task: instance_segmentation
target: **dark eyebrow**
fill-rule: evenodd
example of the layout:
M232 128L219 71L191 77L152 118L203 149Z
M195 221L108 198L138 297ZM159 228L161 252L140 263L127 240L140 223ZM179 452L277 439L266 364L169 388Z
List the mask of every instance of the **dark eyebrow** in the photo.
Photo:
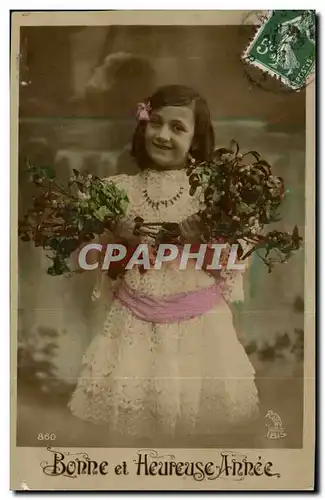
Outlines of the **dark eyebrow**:
M180 125L186 130L188 130L188 128L184 122L180 119L174 118L176 119L173 119L169 122L173 125ZM163 121L163 117L157 112L153 111L151 114L150 118L153 119L157 119L161 121Z
M162 119L161 115L158 113L153 111L151 114L151 117Z

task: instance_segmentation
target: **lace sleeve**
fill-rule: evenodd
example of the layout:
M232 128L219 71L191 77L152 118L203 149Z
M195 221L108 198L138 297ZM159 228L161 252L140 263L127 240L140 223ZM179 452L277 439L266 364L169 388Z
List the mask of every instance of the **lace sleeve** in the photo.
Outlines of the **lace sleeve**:
M101 266L94 271L92 284L91 297L90 297L92 304L89 310L88 322L90 331L95 333L102 330L105 321L109 310L113 302L115 288L118 280L115 280L110 277L107 271L102 271ZM103 244L107 244L110 237L113 241L113 236L111 233L107 232L108 237L105 242L99 237L94 241Z
M221 270L221 283L222 293L225 300L230 303L240 301L244 301L245 297L244 296L244 285L243 278L244 272L239 270Z
M118 279L112 279L107 272L103 272L102 270L98 269L95 274L95 281L94 286L92 292L91 299L95 302L104 297L106 301L113 292L117 285ZM133 186L133 182L134 176L129 175L125 174L119 174L121 175L116 175L105 178L102 180L109 182L114 182L119 188L124 189L129 197L131 188ZM99 243L106 246L108 244L112 243L116 243L116 237L112 232L107 230L105 234L93 241L95 243ZM121 221L122 223L124 219L122 217Z
M102 180L108 182L112 182L117 185L118 188L125 190L128 195L130 194L131 189L134 185L134 181L136 177L135 175L123 174L117 174L119 175L115 175L103 178Z

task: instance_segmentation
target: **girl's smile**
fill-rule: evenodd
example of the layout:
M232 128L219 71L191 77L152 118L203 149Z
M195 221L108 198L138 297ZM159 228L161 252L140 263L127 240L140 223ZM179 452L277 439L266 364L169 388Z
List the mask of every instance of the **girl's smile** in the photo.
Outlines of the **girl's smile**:
M145 137L145 144L148 155L154 164L164 169L170 169L184 166L187 154L191 147L194 134L195 123L193 110L189 107L183 106L166 106L152 112L146 128Z
M172 149L172 146L168 146L163 144L155 143L157 142L152 142L153 145L158 148L164 150L168 150Z

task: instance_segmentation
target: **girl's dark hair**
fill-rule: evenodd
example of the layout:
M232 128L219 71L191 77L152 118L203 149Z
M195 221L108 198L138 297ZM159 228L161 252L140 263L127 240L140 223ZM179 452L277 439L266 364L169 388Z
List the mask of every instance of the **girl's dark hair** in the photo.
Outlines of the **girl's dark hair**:
M196 160L201 161L208 160L212 153L214 148L214 134L209 111L206 101L193 89L189 87L181 85L169 85L160 88L149 98L145 102L150 104L151 110L156 110L166 106L190 106L193 102L194 106L195 129L191 148L189 152ZM144 168L149 161L145 145L145 131L148 121L140 120L133 135L132 146L132 155L140 168Z

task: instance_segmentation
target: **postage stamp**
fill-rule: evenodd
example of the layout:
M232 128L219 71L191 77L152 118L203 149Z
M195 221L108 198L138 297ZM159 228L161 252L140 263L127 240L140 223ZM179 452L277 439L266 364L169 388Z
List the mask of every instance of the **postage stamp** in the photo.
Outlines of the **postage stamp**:
M258 29L253 39L245 51L242 58L250 64L259 68L270 75L279 79L287 86L294 90L298 90L305 86L310 80L315 70L316 48L316 20L315 11L309 10L279 11L271 11L264 17L264 21Z

